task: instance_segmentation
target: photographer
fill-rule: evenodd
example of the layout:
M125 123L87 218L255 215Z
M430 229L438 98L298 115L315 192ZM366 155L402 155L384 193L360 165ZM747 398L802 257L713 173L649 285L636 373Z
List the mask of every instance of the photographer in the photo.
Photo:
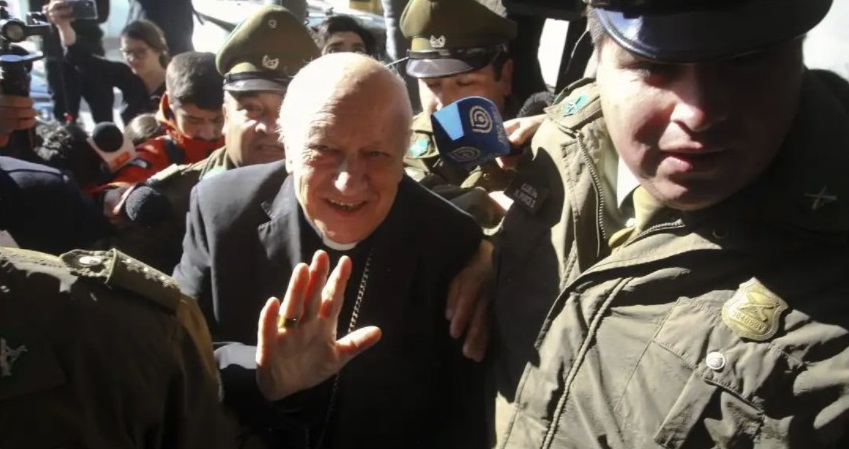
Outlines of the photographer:
M114 97L112 90L95 74L91 73L83 77L75 66L66 61L58 33L54 31L44 37L42 49L46 56L45 65L47 80L54 106L53 115L57 121L65 122L79 117L81 99L84 99L95 122L112 121ZM105 54L103 39L104 33L100 27L109 17L110 5L108 0L93 0L98 16L92 19L75 21L72 25L77 37L78 44L85 47L88 52L101 56ZM29 11L41 11L50 0L29 0Z
M76 67L84 78L91 76L101 79L106 85L116 87L122 92L123 100L121 111L121 118L125 124L140 113L155 112L165 88L165 69L169 60L169 50L162 32L153 22L143 21L135 21L128 24L121 32L121 48L126 64L109 60L92 52L78 42L77 35L72 25L74 21L72 2L61 0L54 0L43 9L50 21L57 27L62 43L67 48L66 59Z

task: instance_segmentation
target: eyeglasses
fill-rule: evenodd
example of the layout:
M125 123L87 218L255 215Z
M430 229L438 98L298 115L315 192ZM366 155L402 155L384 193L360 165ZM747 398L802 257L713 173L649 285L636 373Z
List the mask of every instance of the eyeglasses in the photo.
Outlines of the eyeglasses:
M149 49L145 47L139 47L141 48L129 49L122 49L120 50L124 57L132 57L135 59L139 59L145 56Z

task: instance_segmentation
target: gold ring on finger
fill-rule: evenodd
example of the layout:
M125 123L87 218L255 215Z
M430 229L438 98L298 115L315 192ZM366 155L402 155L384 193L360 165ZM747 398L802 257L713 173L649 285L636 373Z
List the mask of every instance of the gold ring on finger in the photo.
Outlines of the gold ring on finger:
M289 329L297 327L299 320L298 318L288 318L280 317L278 323L278 327L280 328Z

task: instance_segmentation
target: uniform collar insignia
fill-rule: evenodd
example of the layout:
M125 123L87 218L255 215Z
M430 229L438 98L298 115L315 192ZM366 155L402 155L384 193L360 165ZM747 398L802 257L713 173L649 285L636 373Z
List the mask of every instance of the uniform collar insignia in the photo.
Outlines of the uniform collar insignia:
M571 116L575 114L585 107L589 102L589 97L586 95L582 95L575 99L565 102L562 113L563 117Z
M743 283L731 298L724 305L722 309L722 321L732 330L742 338L761 342L766 341L774 337L780 326L780 319L782 314L788 307L786 302L754 278Z
M425 138L418 138L411 146L409 151L413 157L419 157L427 153L429 146L429 140Z
M817 211L825 205L838 201L838 196L829 194L827 186L823 186L821 190L817 193L811 193L805 194L805 198L806 197L812 200L811 209L813 211Z
M270 70L276 70L279 64L279 58L271 58L267 55L264 55L262 59L262 66Z
M446 44L446 39L444 35L438 37L434 36L431 36L429 41L432 48L436 49L440 49L444 47Z
M12 377L12 369L15 362L22 354L28 351L27 347L22 345L17 347L10 346L6 340L0 337L0 378L5 377Z

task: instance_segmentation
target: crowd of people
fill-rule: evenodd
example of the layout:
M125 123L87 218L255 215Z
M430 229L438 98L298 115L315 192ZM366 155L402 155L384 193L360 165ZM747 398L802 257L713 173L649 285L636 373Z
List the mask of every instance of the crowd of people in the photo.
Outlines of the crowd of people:
M40 124L31 99L0 91L0 448L60 447L231 448L837 448L849 446L849 291L843 279L849 265L849 203L846 80L803 66L802 39L828 13L833 0L639 1L577 1L593 49L585 76L558 93L522 94L514 87L523 70L515 43L524 31L499 2L483 0L408 0L396 24L409 49L402 61L384 61L376 37L352 16L332 15L314 30L305 24L305 2L259 7L233 30L216 54L191 51L152 20L132 20L120 35L124 62L111 61L79 42L69 0L51 0L44 8L64 50L61 68L121 90L123 131L106 118L89 134L73 122ZM470 97L483 97L503 119L503 135L512 151L474 166L457 165L438 138L432 116ZM411 98L405 77L417 86L418 98Z

